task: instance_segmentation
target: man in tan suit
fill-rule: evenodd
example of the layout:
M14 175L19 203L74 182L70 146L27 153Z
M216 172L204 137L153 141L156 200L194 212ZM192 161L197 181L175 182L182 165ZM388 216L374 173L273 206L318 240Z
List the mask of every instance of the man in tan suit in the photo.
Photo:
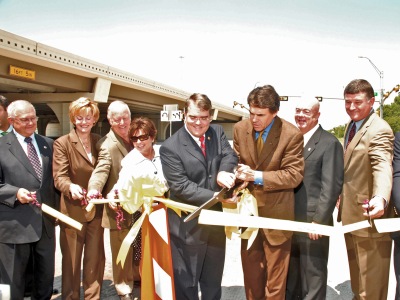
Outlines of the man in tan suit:
M88 185L88 197L100 192L105 198L109 193L113 193L112 188L118 180L119 173L121 169L121 161L128 153L131 149L131 145L128 136L131 119L131 114L128 106L123 102L118 100L111 103L106 114L111 127L110 132L97 143L99 153L97 166L93 172ZM134 266L133 251L130 250L126 259L124 267L116 263L117 256L122 242L129 231L132 224L132 216L123 210L125 220L121 224L121 230L117 229L116 214L116 204L111 204L104 207L102 226L110 229L110 243L112 255L113 275L113 279L116 290L121 299L132 299L132 292L134 283L133 264Z
M280 97L272 86L268 85L262 87L258 87L251 91L248 97L250 119L238 122L234 127L234 149L239 157L239 166L237 172L237 178L249 182L248 187L257 200L259 216L264 217L290 220L294 220L294 188L300 184L303 178L304 163L303 154L303 137L298 128L277 116L280 103ZM252 246L247 251L247 240L243 240L241 252L245 289L247 299L273 299L280 300L285 299L286 279L290 255L292 231L266 230L260 230Z
M371 221L371 227L346 234L345 238L348 256L352 289L355 299L387 299L390 259L392 243L388 233L378 233L372 220L376 218L386 217L390 211L387 207L390 198L392 183L392 165L393 143L394 138L392 130L389 125L374 112L373 105L375 101L373 88L367 80L358 79L352 81L345 87L344 94L346 111L351 119L346 128L345 140L344 171L344 181L338 218L345 225L365 220Z

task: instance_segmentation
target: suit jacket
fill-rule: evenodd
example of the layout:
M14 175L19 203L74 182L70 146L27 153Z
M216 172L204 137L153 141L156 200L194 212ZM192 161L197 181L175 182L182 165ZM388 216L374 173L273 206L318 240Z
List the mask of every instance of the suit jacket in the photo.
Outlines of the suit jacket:
M393 143L394 138L392 130L388 124L382 119L372 112L366 119L355 135L344 154L344 181L338 218L345 225L368 219L363 214L362 204L366 199L370 199L377 194L389 201L392 187L392 165ZM352 234L363 237L376 237L385 235L377 232L375 226L351 232ZM381 218L387 217L390 210L388 208L385 213ZM346 128L346 135L349 128L349 123Z
M79 222L83 223L91 221L96 215L101 216L103 206L97 205L88 213L81 205L81 200L73 200L70 194L70 187L71 183L76 184L87 190L88 182L93 171L97 160L98 152L95 146L101 137L96 134L91 134L90 138L91 140L92 161L90 161L85 150L80 142L75 130L73 129L70 133L61 137L55 141L53 157L54 157L53 172L55 186L61 193L60 212L74 219Z
M393 168L393 181L392 198L393 204L396 209L397 213L400 214L400 132L395 133L394 147Z
M122 138L116 135L112 129L111 129L108 134L98 141L96 148L98 152L98 162L90 178L88 186L88 190L94 189L101 192L104 198L111 192L118 179L121 168L121 161L128 153ZM116 217L116 213L106 204L103 211L102 225L104 228L117 229ZM132 223L132 216L122 209L124 216L124 221L120 224L122 228L129 228Z
M329 225L333 225L333 219L332 214L336 203L342 190L343 178L344 174L343 169L343 146L335 136L318 126L318 128L304 147L303 154L305 160L304 177L302 182L295 190L295 217L296 221L309 222L315 222L319 224Z
M221 126L212 124L205 134L206 152L206 158L202 153L201 149L187 131L185 127L180 128L177 132L164 142L160 150L160 154L164 175L170 188L170 199L184 203L198 206L212 198L215 192L221 190L216 181L218 172L223 171L232 172L237 165L238 159L231 147L227 139ZM186 216L184 214L180 217L174 213L169 213L170 234L178 237L187 244L201 244L207 240L209 232L211 226L198 226L197 218L184 224L183 220ZM221 210L222 206L220 204L217 208Z
M400 215L400 131L395 134L394 146L393 167L393 184L392 188L391 201L395 209L396 209L397 215ZM400 237L400 231L397 231L397 232L390 233L392 237Z
M248 165L251 169L263 172L263 185L256 185L252 182L247 186L257 200L259 216L279 219L294 220L294 188L300 184L303 178L304 166L304 159L302 155L303 149L303 136L299 130L292 124L276 116L275 119L264 145L260 157L257 157L257 153L255 141L255 132L250 120L243 120L234 125L234 148L239 157L239 162ZM265 234L269 242L274 245L282 244L292 236L292 232L286 231L264 229Z
M42 231L42 222L49 238L54 238L55 233L54 226L54 219L46 214L42 214L42 210L36 206L31 204L21 204L16 198L17 193L20 188L24 188L30 191L36 191L36 195L38 203L44 203L56 209L58 208L58 197L55 190L52 173L52 162L53 140L43 136L35 134L35 139L39 148L42 161L42 181L40 181L27 156L17 139L14 133L10 133L0 139L0 243L16 244L29 243L38 241L44 233Z

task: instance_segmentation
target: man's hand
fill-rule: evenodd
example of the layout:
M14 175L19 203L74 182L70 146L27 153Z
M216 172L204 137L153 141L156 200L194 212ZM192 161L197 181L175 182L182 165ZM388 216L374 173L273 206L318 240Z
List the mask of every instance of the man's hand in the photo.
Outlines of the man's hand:
M323 236L324 235L313 233L308 233L309 238L312 240L317 240ZM311 223L316 224L317 224L319 223L313 222Z
M379 218L380 217L384 214L385 204L385 199L379 196L374 196L373 198L368 201L368 199L362 206L362 207L364 211L363 215L370 218L371 219Z
M23 188L20 188L17 193L17 199L23 204L29 203L35 200L36 198L36 192L31 192Z
M238 179L245 181L254 181L255 179L255 171L253 170L248 166L243 164L239 164L237 169L236 170L235 174Z
M81 187L79 185L71 183L69 188L71 196L73 200L82 200L83 198L83 191Z
M236 177L234 173L230 173L225 171L222 171L218 173L217 178L217 182L220 186L228 188L230 188L234 186Z
M113 211L117 211L118 207L117 203L115 202L109 202L108 205ZM107 199L115 199L115 193L113 192L109 192L111 193L107 194Z

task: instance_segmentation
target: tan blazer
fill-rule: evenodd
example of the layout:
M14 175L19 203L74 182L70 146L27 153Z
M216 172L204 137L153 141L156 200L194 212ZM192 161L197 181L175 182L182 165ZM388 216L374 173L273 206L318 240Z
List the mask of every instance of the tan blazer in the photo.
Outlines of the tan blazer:
M257 153L255 141L255 133L250 120L243 120L234 125L234 149L239 157L239 162L248 165L251 169L263 172L263 185L257 185L250 183L248 187L257 200L259 215L264 217L291 220L294 220L294 188L300 184L303 178L304 169L303 146L303 136L299 130L292 124L276 116L274 123L264 144L264 147L259 158L257 157ZM265 229L264 232L269 242L274 245L282 244L292 236L292 232Z
M55 187L61 192L60 212L82 223L91 221L94 217L96 212L101 214L103 208L95 206L96 207L92 211L88 212L81 206L81 201L71 199L69 189L71 183L77 184L87 190L87 185L97 160L98 153L95 146L101 137L96 134L91 134L92 156L92 161L90 161L74 129L70 133L59 138L54 142L53 159L53 174Z
M363 210L361 206L366 199L371 199L375 194L384 197L388 202L390 199L392 184L392 168L393 146L394 136L391 128L384 120L378 117L376 113L371 113L360 128L345 151L344 160L344 183L342 193L338 219L342 221L344 225L366 220L367 218L363 216ZM378 233L374 227L351 232L352 234L363 237L376 237L384 235ZM387 209L385 215L380 218L387 217L389 210ZM349 123L346 128L346 134L349 129Z
M121 167L121 161L128 153L122 138L116 135L111 128L108 134L101 139L97 144L96 147L99 153L97 165L89 181L88 188L90 190L94 189L102 193L103 197L107 197L107 194L110 193L115 184L118 180ZM104 228L117 229L116 218L116 213L105 204L103 214L102 225ZM125 220L121 225L122 228L129 228L132 222L132 216L123 210Z

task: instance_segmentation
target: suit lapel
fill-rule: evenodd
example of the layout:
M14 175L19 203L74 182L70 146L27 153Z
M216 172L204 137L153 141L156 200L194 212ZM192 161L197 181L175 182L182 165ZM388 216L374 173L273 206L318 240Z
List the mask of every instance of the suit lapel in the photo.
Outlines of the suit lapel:
M38 145L42 161L42 182L46 174L52 174L52 162L51 164L52 158L52 150L48 147L50 147L46 141L40 136L36 134L35 133L35 138Z
M118 137L114 132L113 129L112 131L111 129L109 134L111 139L114 143L116 143L117 148L120 150L124 157L128 154L128 150L126 149L125 144L122 138Z
M182 144L187 152L198 160L206 167L207 167L206 160L203 154L202 153L200 148L184 127L182 127L181 130L180 135L180 139L182 142ZM207 150L207 146L211 144L208 141L207 135L206 134L206 154L210 153L211 149Z
M362 137L363 137L373 121L377 116L373 111L369 116L367 120L363 123L361 127L356 133L352 140L345 151L344 156L344 166L347 166L353 151L360 141ZM347 136L347 131L351 122L350 121L347 125L346 135L344 136Z
M320 139L322 131L321 127L319 125L319 127L314 133L309 140L305 146L303 150L303 155L304 159L307 159L315 149Z
M11 134L10 149L9 147L10 152L14 155L27 170L30 173L39 181L39 179L31 163L22 147L16 137L13 133L9 133ZM38 145L40 148L39 144Z
M246 145L249 153L254 164L257 164L257 156L256 154L257 152L255 144L255 132L253 129L251 122L249 120L246 130Z
M282 122L279 117L275 117L275 119L274 123L271 128L262 150L258 159L257 163L260 164L268 157L277 146L278 145L281 134L282 126ZM253 148L255 147L254 144L255 144L253 141Z
M73 147L74 147L79 154L80 155L89 163L92 165L92 163L87 155L87 154L79 140L79 138L77 135L75 130L72 130L69 134L69 138ZM93 152L93 141L91 140L92 154Z

